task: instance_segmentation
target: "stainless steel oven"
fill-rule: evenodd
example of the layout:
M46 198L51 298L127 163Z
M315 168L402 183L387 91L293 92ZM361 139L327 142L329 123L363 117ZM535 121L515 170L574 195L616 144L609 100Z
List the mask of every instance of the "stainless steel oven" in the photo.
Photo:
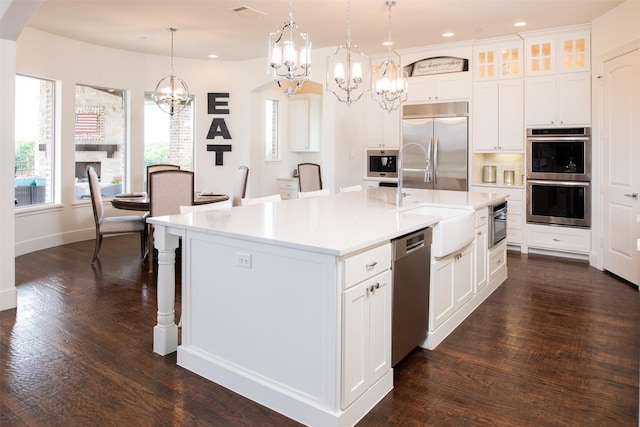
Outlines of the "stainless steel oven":
M527 178L542 180L579 181L591 181L591 128L585 127L578 128L557 128L545 129L531 128L527 129Z
M526 216L527 222L534 223L551 224L582 227L590 227L591 221L590 209L591 205L591 189L590 182L568 181L527 180L527 211Z
M397 160L399 154L399 150L368 150L367 153L368 166L367 175L369 177L373 177L398 178Z
M491 217L489 223L489 248L492 248L507 238L507 203L506 201L490 207L490 211Z

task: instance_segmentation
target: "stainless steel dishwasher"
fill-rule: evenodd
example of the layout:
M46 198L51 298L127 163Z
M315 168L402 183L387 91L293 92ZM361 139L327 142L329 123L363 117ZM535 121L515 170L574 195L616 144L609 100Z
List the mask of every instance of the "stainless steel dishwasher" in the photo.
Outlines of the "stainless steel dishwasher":
M426 339L428 330L429 287L430 275L430 263L432 236L432 228L426 228L393 240L393 261L392 265L393 275L392 335L392 366L394 366L416 347Z

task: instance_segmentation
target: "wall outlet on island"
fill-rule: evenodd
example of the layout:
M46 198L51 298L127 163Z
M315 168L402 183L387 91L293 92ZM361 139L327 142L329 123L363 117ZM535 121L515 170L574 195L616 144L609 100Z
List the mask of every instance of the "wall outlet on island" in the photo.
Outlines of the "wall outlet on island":
M242 267L245 268L251 268L251 254L238 252L237 254L236 252L236 266Z

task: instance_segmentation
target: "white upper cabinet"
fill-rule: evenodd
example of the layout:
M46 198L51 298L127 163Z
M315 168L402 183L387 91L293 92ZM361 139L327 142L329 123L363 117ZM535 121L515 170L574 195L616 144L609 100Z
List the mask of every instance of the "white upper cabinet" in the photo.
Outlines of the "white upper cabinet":
M523 41L518 38L499 38L477 43L474 49L474 79L472 103L473 152L518 151L524 150L524 91L522 73L522 53Z
M591 124L590 30L588 25L583 25L554 30L524 33L525 41L526 82L525 91L525 126L556 126L587 125Z
M522 33L525 38L526 70L526 76L532 76L560 73L590 71L590 29L588 25L583 25L548 31L541 31Z
M290 96L288 100L288 147L290 152L318 152L320 147L321 111L322 95L310 93L305 94L299 94Z
M435 102L441 102L453 100L468 100L471 95L471 77L469 72L455 72L449 73L414 77L408 78L408 83L407 102L415 103L426 102L430 103Z
M398 149L400 146L400 125L401 121L400 114L401 107L390 112L382 109L378 103L374 100L368 98L363 101L366 103L365 114L366 147L370 149Z
M473 69L475 81L482 81L504 79L523 78L523 41L518 37L507 37L480 41L474 47L474 54Z

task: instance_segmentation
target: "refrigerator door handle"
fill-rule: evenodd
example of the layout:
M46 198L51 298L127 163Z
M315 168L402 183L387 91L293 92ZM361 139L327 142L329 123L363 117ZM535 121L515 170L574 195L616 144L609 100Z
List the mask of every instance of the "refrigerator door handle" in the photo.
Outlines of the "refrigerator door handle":
M430 168L431 160L430 161L431 156L433 139L433 135L430 135L427 148L427 155L425 168L424 175L424 182L426 183L430 183L431 181L431 172Z
M438 150L439 140L438 136L435 136L434 149L433 154L434 152L434 159L433 163L434 167L434 184L437 185L438 181Z

